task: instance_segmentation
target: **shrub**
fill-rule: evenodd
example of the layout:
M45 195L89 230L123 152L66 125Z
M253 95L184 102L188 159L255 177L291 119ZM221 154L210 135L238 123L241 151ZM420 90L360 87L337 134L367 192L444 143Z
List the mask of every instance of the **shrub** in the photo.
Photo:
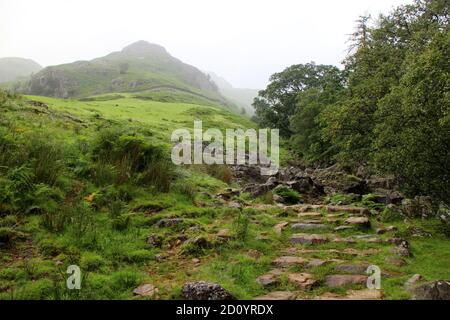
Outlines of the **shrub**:
M300 202L301 198L300 194L294 190L288 187L284 186L280 186L274 189L274 193L281 197L284 203L289 204L296 204Z

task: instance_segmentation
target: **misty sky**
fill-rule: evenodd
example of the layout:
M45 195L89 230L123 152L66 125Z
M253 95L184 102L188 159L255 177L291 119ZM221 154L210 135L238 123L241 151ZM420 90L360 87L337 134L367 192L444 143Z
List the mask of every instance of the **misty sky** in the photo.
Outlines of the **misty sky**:
M325 0L279 0L273 1L255 0L54 0L0 0L0 57L17 56L32 59L45 66L95 58L120 50L125 46L138 40L145 40L162 45L174 56L205 71L212 71L224 77L237 87L264 88L270 75L292 64L314 61L318 63L339 65L346 53L348 34L352 33L358 16L367 13L377 16L381 12L387 13L393 6L413 2L409 0L345 0L341 1Z

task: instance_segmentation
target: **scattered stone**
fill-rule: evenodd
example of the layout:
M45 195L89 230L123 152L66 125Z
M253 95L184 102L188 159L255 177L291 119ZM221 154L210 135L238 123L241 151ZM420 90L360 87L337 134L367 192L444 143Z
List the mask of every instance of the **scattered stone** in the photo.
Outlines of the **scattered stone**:
M232 237L232 236L229 229L223 229L219 231L216 236L216 239L219 241L225 242L230 240Z
M349 225L358 226L368 228L371 226L369 218L365 217L351 217L347 219L346 219L344 223Z
M401 244L396 247L392 249L392 253L402 257L411 257L412 255L410 251L408 242L404 241Z
M312 218L316 217L317 218L321 218L322 216L323 215L319 212L301 212L303 213L299 213L298 216L300 218Z
M151 284L144 284L133 290L133 294L136 295L146 297L153 297L157 292L158 294L158 288L157 288Z
M294 292L284 291L275 291L263 296L257 297L253 300L295 300L298 294Z
M269 273L258 277L256 280L259 284L265 287L266 287L278 284L279 283L279 279L277 275Z
M440 280L441 281L436 281L429 283L421 285L413 289L412 292L413 300L450 300L450 281Z
M406 232L412 237L423 238L427 238L432 237L432 234L428 232L423 229L418 227L413 227L411 226L407 228Z
M379 290L363 289L361 290L349 290L345 296L341 296L334 293L327 292L318 297L315 298L315 300L378 300L382 299L382 292Z
M381 235L389 232L393 232L399 230L394 226L390 226L385 228L380 228L376 229L376 233L379 235Z
M289 225L289 222L281 222L274 226L274 228L273 228L275 233L280 234L282 233L283 229Z
M197 248L207 248L211 246L211 244L208 239L203 236L199 236L195 237L186 241L186 244L189 244L194 246Z
M390 256L385 259L386 262L394 266L399 267L405 266L408 263L403 259L398 257L392 256Z
M300 289L304 290L308 290L318 281L314 280L314 279L313 275L306 273L293 273L288 275L288 281L293 284L299 287Z
M423 277L419 274L415 274L405 282L404 286L406 287L404 288L410 288L412 287L419 282L423 280Z
M328 239L327 237L323 235L313 234L295 234L290 238L290 242L294 244L305 244L309 245L314 244L320 244L325 243L329 240Z
M308 268L319 267L323 266L329 263L329 261L327 261L319 259L311 259L313 260L309 261L307 265L306 265Z
M370 265L366 263L363 263L359 264L349 264L339 265L335 267L335 271L339 273L350 274L366 274L367 269L369 266Z
M173 227L178 225L185 221L183 220L185 219L178 218L175 218L171 219L163 219L159 220L156 224L156 227L160 228L167 227Z
M334 231L336 232L345 231L352 230L355 228L352 226L341 226L334 228Z
M237 202L228 202L226 206L229 208L235 209L239 209L241 208L241 204Z
M368 276L360 275L330 275L325 278L325 283L328 287L332 287L332 288L344 286L348 285L365 284L367 281Z
M330 212L347 212L351 214L355 214L363 216L368 216L370 215L370 211L366 208L359 207L343 206L327 206L327 211Z
M235 300L235 298L227 291L218 284L201 281L197 282L192 282L184 284L182 291L182 295L184 299L189 300Z
M395 238L391 238L387 240L388 243L396 245L399 245L406 241L402 238L398 237L393 237Z
M232 199L232 198L240 195L240 190L234 189L229 188L224 192L217 195L217 197L225 200L229 200Z
M274 265L280 267L288 267L296 265L300 265L301 266L306 264L307 262L307 260L303 258L294 256L284 256L276 259L273 262Z
M340 237L334 237L332 241L336 243L343 243L352 244L356 243L356 240L353 239L349 237L344 238Z
M251 249L247 251L247 255L250 257L254 258L255 259L259 259L262 255L262 253L256 250L252 249Z
M292 229L296 231L310 231L314 230L321 231L325 231L329 229L329 227L323 224L313 224L301 223L297 223L292 225Z

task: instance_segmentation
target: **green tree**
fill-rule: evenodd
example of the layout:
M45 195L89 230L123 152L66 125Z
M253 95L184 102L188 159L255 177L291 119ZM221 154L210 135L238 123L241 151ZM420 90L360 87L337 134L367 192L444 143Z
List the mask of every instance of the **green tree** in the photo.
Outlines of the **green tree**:
M295 114L297 107L297 98L299 93L314 88L322 89L328 85L328 81L334 76L339 78L339 71L336 67L323 65L317 65L313 63L301 64L291 66L282 71L271 76L270 83L266 89L259 92L259 96L255 99L253 105L256 111L256 118L261 126L279 129L282 136L288 137L292 134L289 122L291 116Z

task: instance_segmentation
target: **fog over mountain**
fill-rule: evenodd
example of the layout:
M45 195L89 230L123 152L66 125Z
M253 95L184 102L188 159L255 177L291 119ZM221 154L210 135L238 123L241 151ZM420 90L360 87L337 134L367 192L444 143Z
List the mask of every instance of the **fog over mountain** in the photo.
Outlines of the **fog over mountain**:
M271 1L259 0L199 1L161 0L145 1L135 0L121 1L99 0L95 1L79 0L56 1L48 0L35 1L29 0L1 0L0 5L0 57L24 57L32 59L44 66L55 65L81 60L89 60L100 57L141 39L164 46L172 55L203 70L211 70L225 78L236 87L261 89L267 85L270 75L296 63L305 63L313 60L321 64L339 65L346 54L348 35L354 31L354 22L361 14L370 13L375 17L381 12L387 13L391 7L412 1L392 0L361 0L337 1L324 0L310 1L287 0Z

